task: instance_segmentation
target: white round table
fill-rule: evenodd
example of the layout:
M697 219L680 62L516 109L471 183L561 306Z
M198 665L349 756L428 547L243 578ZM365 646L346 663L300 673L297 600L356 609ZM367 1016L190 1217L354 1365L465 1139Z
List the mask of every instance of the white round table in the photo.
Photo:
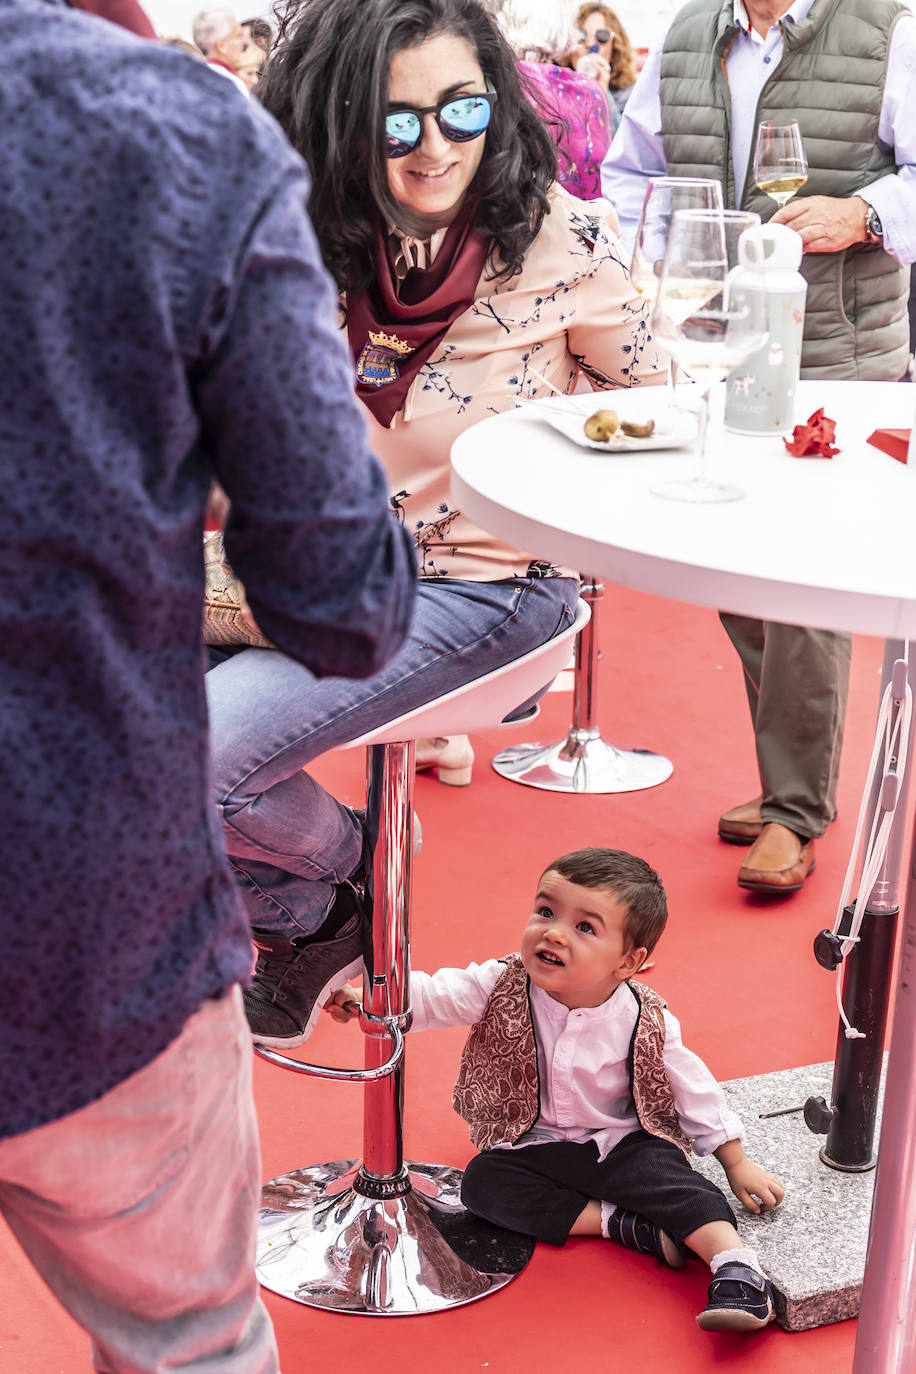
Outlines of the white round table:
M709 437L712 476L726 476L746 489L744 500L708 505L673 502L651 494L650 485L694 470L694 448L608 455L580 447L551 428L531 407L496 416L467 429L453 447L453 502L483 529L534 555L658 595L776 621L916 641L916 472L865 441L876 428L908 429L914 420L916 387L891 383L807 381L799 385L795 418L799 424L820 407L837 422L836 442L841 451L834 459L792 458L779 437L752 438L727 432L721 422L724 386L714 388ZM912 1374L916 1363L916 888L916 841L911 851L884 1111L854 1374Z
M916 388L888 383L801 382L795 412L799 422L821 406L836 422L840 454L831 460L790 457L779 437L751 438L724 431L720 418L724 386L715 388L709 434L712 476L726 476L747 489L747 497L734 503L703 505L674 502L652 495L650 484L694 470L695 448L608 455L573 444L539 418L532 407L509 412L470 427L453 445L453 491L456 504L483 528L538 557L596 573L621 585L760 618L916 640L916 560L910 552L916 529L916 473L864 441L875 428L909 428L913 417Z

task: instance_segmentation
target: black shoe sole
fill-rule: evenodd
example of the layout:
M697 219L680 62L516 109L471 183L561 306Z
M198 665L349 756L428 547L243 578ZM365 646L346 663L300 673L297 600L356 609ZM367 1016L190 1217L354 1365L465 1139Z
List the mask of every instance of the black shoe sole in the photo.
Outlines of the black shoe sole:
M802 881L796 884L781 886L755 882L751 880L737 880L737 885L743 889L767 896L778 897L791 894L801 890L806 880L814 870L816 866L816 859L811 865Z
M701 1312L696 1319L697 1324L701 1329L711 1331L752 1331L761 1330L774 1320L775 1314L771 1306L767 1317L759 1318L750 1312L739 1309L723 1309Z
M732 845L744 847L750 847L759 838L759 834L754 836L743 836L728 832L724 832L718 829L717 834L719 839L724 842Z

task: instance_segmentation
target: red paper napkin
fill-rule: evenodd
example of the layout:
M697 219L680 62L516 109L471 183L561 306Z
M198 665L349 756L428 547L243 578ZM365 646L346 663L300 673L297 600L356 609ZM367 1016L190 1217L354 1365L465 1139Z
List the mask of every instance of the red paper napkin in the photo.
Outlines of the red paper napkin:
M784 442L789 453L796 457L809 456L831 458L841 451L833 443L836 425L834 420L825 416L822 408L815 411L804 425L795 426L791 440L784 438Z
M869 436L867 442L883 451L902 463L906 464L911 431L907 429L878 429Z

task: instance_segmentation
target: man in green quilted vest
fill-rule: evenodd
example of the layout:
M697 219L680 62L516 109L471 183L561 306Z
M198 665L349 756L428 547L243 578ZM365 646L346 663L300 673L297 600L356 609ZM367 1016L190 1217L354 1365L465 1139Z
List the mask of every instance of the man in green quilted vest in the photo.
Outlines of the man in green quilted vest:
M803 273L808 283L801 376L862 380L897 380L907 370L909 266L916 257L916 16L896 0L756 0L693 0L677 12L659 49L649 56L601 172L604 192L617 208L624 242L631 246L648 177L663 174L717 178L727 203L791 225L804 239ZM721 619L742 660L756 743L761 796L723 813L718 824L721 839L751 847L737 875L740 887L776 896L799 890L814 865L814 843L833 818L849 669L850 637L722 613ZM809 167L808 181L783 210L756 188L752 173L757 122L792 119L801 126Z

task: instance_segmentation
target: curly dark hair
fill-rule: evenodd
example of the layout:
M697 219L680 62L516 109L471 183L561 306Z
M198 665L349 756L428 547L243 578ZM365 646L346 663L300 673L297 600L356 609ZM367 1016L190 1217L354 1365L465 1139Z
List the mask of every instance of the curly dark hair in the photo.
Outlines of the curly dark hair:
M497 93L480 165L468 193L476 201L476 226L491 238L490 275L508 278L521 271L524 254L538 233L547 210L547 190L556 177L556 154L551 138L523 94L513 55L494 19L478 0L289 0L280 22L280 33L255 94L280 123L309 166L313 182L309 207L325 262L342 291L367 286L374 276L375 224L379 216L406 232L417 232L407 211L391 196L384 153L384 126L391 61L395 54L444 33L466 40L475 51L479 65Z
M592 847L565 854L548 865L544 873L553 872L580 886L606 891L616 898L625 909L624 931L633 948L643 947L650 953L665 928L668 914L666 894L658 874L642 859L620 850Z

